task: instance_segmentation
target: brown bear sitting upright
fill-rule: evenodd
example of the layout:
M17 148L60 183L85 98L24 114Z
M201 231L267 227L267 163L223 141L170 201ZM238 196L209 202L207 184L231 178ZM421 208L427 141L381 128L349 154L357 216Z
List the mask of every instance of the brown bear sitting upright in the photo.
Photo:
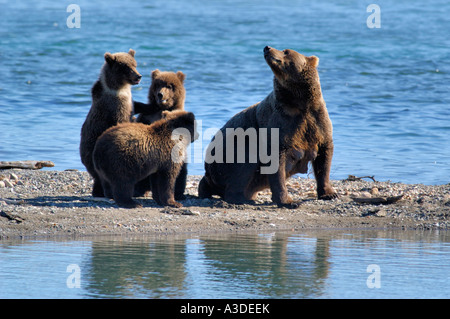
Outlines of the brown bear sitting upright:
M174 195L176 179L183 165L187 146L197 138L195 127L195 118L193 113L180 110L170 112L165 110L162 114L162 119L150 125L139 123L128 123L120 124L105 131L99 138L96 144L93 155L94 165L107 197L112 197L120 207L129 208L141 207L142 205L132 199L136 183L152 174L152 185L153 198L159 205L179 207L183 205L175 201Z
M136 121L145 124L150 124L162 118L162 111L184 110L184 106L186 94L184 86L185 75L182 71L175 72L161 71L157 69L151 73L152 82L148 94L148 104L138 102L134 101L134 109L135 113L140 113ZM179 200L184 198L184 193L186 185L187 173L187 164L184 164L177 179L175 194L175 198ZM151 182L149 178L140 182L135 188L135 195L138 196L146 195L151 189Z
M104 195L102 187L94 168L92 160L92 154L97 138L107 129L120 123L130 122L132 115L133 106L131 90L131 85L137 85L142 77L136 69L137 65L135 58L135 51L130 49L128 53L123 52L112 54L107 52L104 56L105 62L101 70L99 78L91 89L92 99L92 106L81 129L80 152L81 160L94 180L92 195L98 197L103 197Z
M298 206L289 195L286 186L286 179L297 173L306 173L308 162L312 162L317 185L317 194L319 199L332 199L338 196L330 184L329 176L333 151L332 127L322 94L317 68L319 59L314 56L307 57L292 50L280 51L270 47L264 47L265 60L274 73L273 90L264 100L240 112L230 119L215 136L208 147L205 162L205 175L199 183L199 197L204 198L219 195L226 201L239 204L255 200L258 191L270 187L273 201L279 206L293 208ZM256 138L253 142L249 142L253 131ZM270 154L271 166L265 165L270 162L265 154ZM258 156L254 149L258 144ZM273 163L276 169L270 169ZM235 137L239 138L235 145Z

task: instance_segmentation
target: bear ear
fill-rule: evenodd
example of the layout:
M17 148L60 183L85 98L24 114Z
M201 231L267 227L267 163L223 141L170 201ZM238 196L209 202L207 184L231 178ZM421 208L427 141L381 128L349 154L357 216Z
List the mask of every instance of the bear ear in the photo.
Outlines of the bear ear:
M158 76L160 75L161 71L158 69L154 69L156 70L152 71L151 75L152 79L154 79Z
M130 49L128 53L129 54L133 57L135 56L135 50L131 49Z
M184 73L180 71L179 70L176 74L179 80L183 83L186 77Z
M307 60L309 64L310 65L314 67L317 67L319 63L319 58L315 56L309 56L311 57L307 57Z
M112 64L114 61L114 57L111 53L107 52L106 52L104 56L105 60L108 64Z

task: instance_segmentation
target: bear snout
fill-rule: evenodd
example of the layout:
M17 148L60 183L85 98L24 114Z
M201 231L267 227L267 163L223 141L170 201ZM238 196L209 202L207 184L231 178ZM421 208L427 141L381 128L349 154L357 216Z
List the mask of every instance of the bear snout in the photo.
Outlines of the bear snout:
M264 58L267 59L268 57L272 57L274 53L275 49L269 46L265 46L263 50L264 54Z
M133 74L132 81L131 79L132 84L139 84L142 77L142 75L138 73L136 74L137 73Z
M162 88L156 95L158 103L164 105L168 103L168 99L170 98L170 95L165 88Z

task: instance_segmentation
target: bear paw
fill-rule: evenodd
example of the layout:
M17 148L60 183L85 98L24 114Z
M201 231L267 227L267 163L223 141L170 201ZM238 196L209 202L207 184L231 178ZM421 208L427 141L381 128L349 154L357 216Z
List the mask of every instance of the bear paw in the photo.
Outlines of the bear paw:
M295 209L299 207L301 203L299 202L293 202L295 201L288 203L277 203L277 206L280 208L282 208Z
M318 197L321 200L332 200L338 198L339 196L336 192L332 192L334 193L324 194Z

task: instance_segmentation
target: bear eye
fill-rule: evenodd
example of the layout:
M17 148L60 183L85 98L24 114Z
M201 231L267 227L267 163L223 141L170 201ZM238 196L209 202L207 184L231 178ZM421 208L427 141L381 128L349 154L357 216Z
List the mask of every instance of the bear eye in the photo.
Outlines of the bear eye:
M169 84L168 87L170 90L173 90L174 88L172 84Z

